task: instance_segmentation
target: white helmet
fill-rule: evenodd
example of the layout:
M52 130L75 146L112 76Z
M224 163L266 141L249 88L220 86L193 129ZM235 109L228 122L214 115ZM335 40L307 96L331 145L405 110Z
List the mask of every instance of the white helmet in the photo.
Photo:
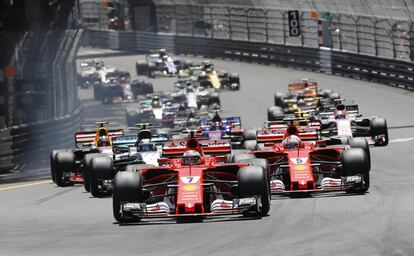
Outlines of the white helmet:
M201 156L199 152L195 150L187 150L183 155L183 164L186 165L199 165L201 161Z
M290 135L283 140L282 144L285 149L292 149L299 148L301 143L301 139L298 136L294 135Z

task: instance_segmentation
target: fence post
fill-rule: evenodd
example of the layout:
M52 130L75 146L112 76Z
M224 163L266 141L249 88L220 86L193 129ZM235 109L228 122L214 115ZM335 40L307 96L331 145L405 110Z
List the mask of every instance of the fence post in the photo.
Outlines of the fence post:
M250 41L250 32L249 19L249 15L250 9L245 9L245 16L246 22L247 36L247 40Z
M210 7L210 13L209 11L210 17L210 22L212 26L211 33L211 38L214 38L215 31L213 21L212 7L210 5L209 9Z
M286 45L286 34L285 27L286 25L285 20L285 16L286 12L282 12L282 23L283 27L282 25L283 29L283 45Z
M393 57L395 60L397 55L396 52L395 39L395 35L396 23L393 23L391 27L392 43L393 53Z
M263 11L265 18L265 33L266 43L270 42L269 41L269 37L268 24L268 10L263 9Z
M233 35L232 31L233 33L232 28L232 18L231 18L232 16L231 11L231 7L228 7L227 10L228 10L229 24L229 30L230 36L229 34L229 39L232 40L232 33Z
M357 53L360 53L360 47L359 32L359 25L360 17L359 17L355 20L356 28L356 33L357 49Z
M410 24L410 37L409 35L410 41L410 57L411 61L414 61L414 24L412 21Z
M377 25L378 21L376 18L374 22L373 21L374 27L374 40L375 52L375 56L378 56L378 49L377 34Z
M300 25L302 26L304 23L304 12L301 12L301 16ZM304 46L304 40L303 29L301 32L301 46Z

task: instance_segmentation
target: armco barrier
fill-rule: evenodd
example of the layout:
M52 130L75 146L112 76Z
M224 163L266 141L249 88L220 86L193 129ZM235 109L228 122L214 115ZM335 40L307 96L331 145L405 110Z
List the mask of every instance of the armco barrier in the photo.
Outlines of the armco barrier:
M206 57L213 57L226 58L272 64L295 68L346 76L358 79L363 79L393 86L397 86L412 90L414 89L414 63L406 61L383 58L341 51L337 51L326 48L313 48L297 46L281 45L240 40L219 39L168 34L136 31L132 32L118 31L113 32L109 31L89 30L83 41L84 45L88 46L136 52L147 52L154 49L164 48L177 54L185 54L200 55Z
M13 169L17 169L23 166L32 167L37 167L41 161L48 160L49 153L52 149L69 147L73 145L74 141L74 134L79 127L84 117L84 111L81 105L72 114L50 121L43 121L35 123L12 127L8 129L0 130L0 140L1 144L0 161L0 172L5 173Z

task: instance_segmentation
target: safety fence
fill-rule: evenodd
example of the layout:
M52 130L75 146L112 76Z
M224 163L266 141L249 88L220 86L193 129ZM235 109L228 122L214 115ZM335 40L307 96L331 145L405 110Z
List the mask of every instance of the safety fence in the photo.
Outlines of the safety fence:
M27 168L35 168L45 164L44 160L48 160L49 154L52 149L72 147L74 143L74 134L78 129L84 117L84 110L81 104L72 114L63 116L52 120L43 121L11 127L7 129L0 130L0 173L8 172L26 167Z
M319 48L321 46L379 57L407 60L414 60L414 26L412 20L400 20L396 17L387 18L364 15L334 13L320 11L300 10L300 21L301 34L297 37L289 36L288 10L284 9L278 9L274 7L240 6L230 6L207 4L161 4L156 5L158 31L170 33L177 35L189 35L198 37L250 41L256 41L279 44Z
M414 63L412 62L359 54L346 51L333 50L329 48L316 48L249 41L198 37L162 33L113 31L88 30L83 40L84 45L89 46L144 53L154 49L164 48L177 54L188 54L214 58L227 58L236 60L249 61L267 64L273 64L288 67L351 77L358 79L362 79L390 85L414 89Z

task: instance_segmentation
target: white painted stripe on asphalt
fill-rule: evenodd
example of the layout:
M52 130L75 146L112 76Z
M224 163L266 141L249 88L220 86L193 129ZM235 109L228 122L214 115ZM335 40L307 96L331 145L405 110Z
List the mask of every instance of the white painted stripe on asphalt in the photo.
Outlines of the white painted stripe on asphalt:
M38 185L47 184L51 183L51 180L48 179L48 180L33 182L28 183L19 185L15 185L11 186L0 187L0 191L2 191L14 189L29 187Z
M414 139L414 137L411 137L407 138L398 138L390 141L390 143L399 143L413 141Z

